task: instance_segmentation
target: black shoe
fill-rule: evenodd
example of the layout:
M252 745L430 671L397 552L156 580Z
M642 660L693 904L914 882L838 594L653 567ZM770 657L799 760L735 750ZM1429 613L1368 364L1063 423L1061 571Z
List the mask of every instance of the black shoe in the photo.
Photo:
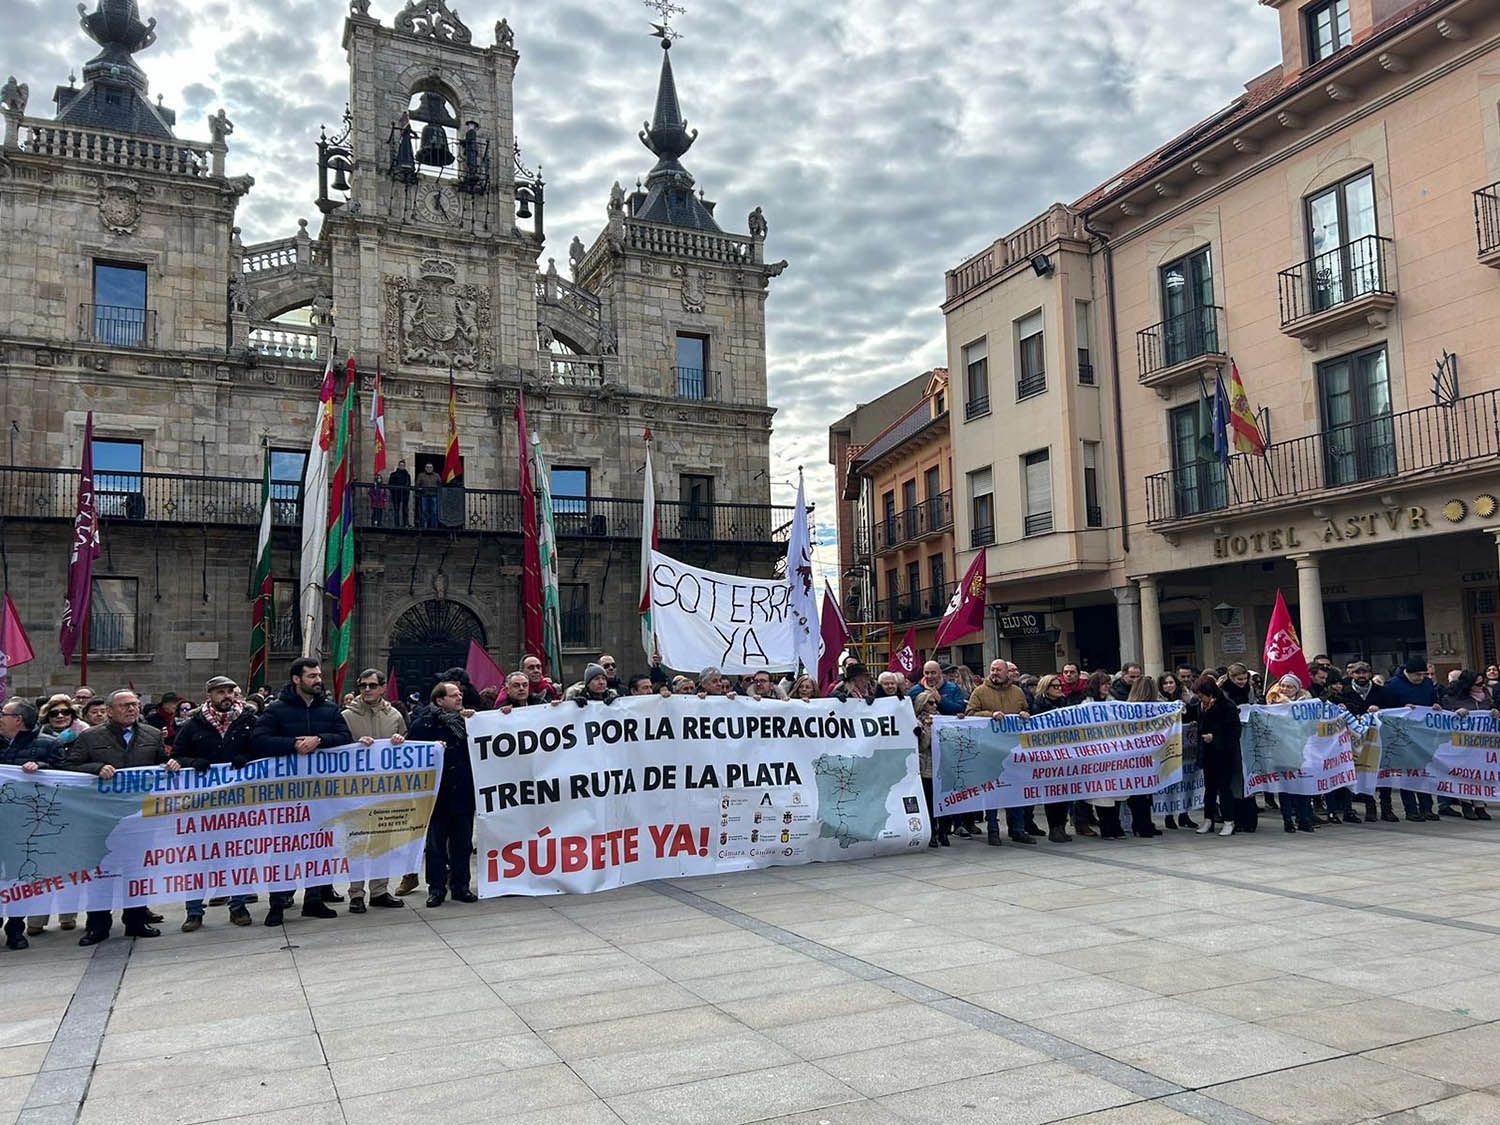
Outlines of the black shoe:
M345 897L337 893L332 887L328 887L322 893L322 901L326 903L344 903Z
M1168 815L1164 817L1164 828L1168 830L1177 830L1178 825L1174 816L1172 815Z
M1337 813L1330 813L1325 823L1333 824L1339 824L1343 823L1341 814Z
M1178 818L1178 825L1183 829L1192 830L1196 830L1197 826L1197 822L1193 821L1187 814L1181 814Z
M450 896L453 901L462 903L471 904L479 901L478 895L467 888L460 890L453 890Z
M369 900L369 905L373 907L386 908L404 908L404 902L387 892L373 897Z
M974 837L974 833L965 825L959 825L953 832L961 838L970 839Z
M106 940L109 936L108 932L86 931L78 941L79 945L85 947L94 945Z
M940 847L951 847L951 842L950 837L945 834L937 837L937 842Z
M29 941L24 934L18 934L6 938L6 945L8 949L19 951L29 948Z
M1440 808L1438 811L1440 816L1458 818L1463 816L1462 811L1450 805Z
M991 846L1002 846L1002 839L998 829L991 829L987 834L987 843Z
M147 922L153 924L164 921L164 916L153 911L148 911L145 917Z
M125 936L129 938L152 938L161 936L161 931L153 926L145 925L132 928L127 928L124 932Z
M1475 814L1475 818L1479 820L1483 820L1487 821L1492 819L1486 808L1477 805L1473 810Z
M1314 832L1316 828L1316 822L1312 821L1308 821L1304 822L1301 822L1296 826L1299 831L1310 833Z
M349 906L348 911L351 914L364 914L368 911L364 899L354 899Z
M935 849L939 847L939 844L936 836L931 836L927 847Z
M278 927L283 925L283 908L277 906L269 909L264 921L264 925L268 927Z
M1127 838L1125 831L1122 829L1100 829L1100 838L1112 840L1118 840Z
M436 908L441 906L445 900L445 896L439 893L429 894L425 904L429 908Z
M1027 821L1024 826L1026 835L1040 837L1047 835L1034 821Z
M1379 818L1382 822L1389 823L1400 823L1401 817L1394 813L1393 809L1387 808L1381 811Z
M1035 838L1023 832L1024 833L1012 833L1009 838L1014 843L1018 844L1035 846L1037 842Z
M1422 818L1429 822L1438 822L1441 818L1437 813L1430 811L1424 813Z
M1350 824L1358 824L1363 823L1363 818L1351 809L1343 814L1345 823Z
M323 902L316 900L310 903L305 901L301 911L301 916L324 919L337 917L337 913Z
M1294 822L1284 820L1283 825L1285 833L1294 833L1298 830Z
M1478 821L1480 818L1472 807L1465 806L1462 810L1462 815L1465 820Z
M1265 796L1267 809L1279 809L1278 801L1273 793L1266 793Z

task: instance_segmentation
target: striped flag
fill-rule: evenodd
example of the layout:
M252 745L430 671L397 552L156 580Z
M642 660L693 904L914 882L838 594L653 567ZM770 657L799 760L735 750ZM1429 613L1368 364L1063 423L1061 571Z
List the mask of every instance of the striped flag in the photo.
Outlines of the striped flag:
M463 472L462 461L457 428L456 397L456 387L450 370L448 409L448 437L442 474L442 481L446 484L454 483ZM522 455L524 461L525 452L523 448Z
M658 659L656 647L652 609L650 575L653 551L658 547L658 531L655 507L654 479L651 456L652 436L648 428L642 436L646 446L643 491L643 515L641 541L640 584L640 598L638 610L640 616L641 640L648 662L655 664Z
M523 627L522 658L533 655L542 660L545 655L545 642L543 618L543 595L539 533L535 494L530 465L530 446L524 406L524 392L520 392L514 416L518 431L519 459L519 487L522 523L523 545L521 590Z
M336 433L333 460L333 480L327 527L328 546L325 590L335 600L334 623L330 647L330 657L334 665L334 699L342 699L350 658L350 647L355 599L355 556L352 483L352 435L355 405L355 362L351 357L347 363L345 384Z
M548 469L542 453L539 436L532 432L530 437L533 466L533 478L537 484L541 508L538 521L538 550L542 589L543 631L546 665L554 682L561 680L559 564L557 559L554 509Z
M274 585L272 573L272 498L270 452L267 448L264 459L260 521L255 566L249 595L253 599L250 659L249 690L253 692L267 686L267 667L271 641L274 631Z
M377 362L377 369L371 403L370 420L372 427L374 450L373 473L378 474L385 472L387 467L387 458L385 424L385 406L383 394L383 374L379 360Z
M1229 392L1230 410L1230 426L1233 436L1233 444L1237 452L1264 457L1266 453L1266 443L1250 405L1237 365L1232 363Z
M299 577L299 609L303 631L302 656L313 656L319 651L324 617L325 562L327 557L328 475L328 461L332 438L333 404L337 387L332 357L327 362L303 473Z

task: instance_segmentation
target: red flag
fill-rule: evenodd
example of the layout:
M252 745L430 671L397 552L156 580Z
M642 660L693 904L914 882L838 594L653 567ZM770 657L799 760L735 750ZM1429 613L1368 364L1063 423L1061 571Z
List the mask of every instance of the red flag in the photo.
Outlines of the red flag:
M1284 598L1278 590L1266 637L1263 654L1267 688L1284 674L1293 673L1297 675L1304 689L1310 686L1310 676L1306 659Z
M387 457L385 431L385 404L383 392L383 372L377 359L377 369L372 397L370 420L373 425L373 441L374 445L373 472L377 474L385 472L387 467Z
M385 696L388 701L394 704L400 701L400 697L396 670L391 668L388 675Z
M68 588L61 618L60 645L65 665L70 664L80 638L88 627L92 585L92 565L101 554L98 516L94 486L92 447L93 413L89 411L86 418L75 521L71 548Z
M1229 420L1236 452L1266 457L1266 444L1255 415L1251 409L1247 395L1236 364L1232 364L1229 393L1230 397Z
M448 438L442 475L443 484L454 483L463 472L462 462L457 429L456 388L450 371L448 411ZM526 451L523 447L522 455L524 460Z
M986 549L980 549L952 596L936 631L934 647L941 648L983 628L987 586L986 571Z
M899 673L905 676L909 680L914 680L917 667L916 641L914 628L909 628L901 647L892 654L887 667L887 671Z
M26 664L34 659L34 653L10 594L4 593L3 605L0 609L0 701L9 696L8 677L10 669Z
M543 597L536 498L530 473L529 438L524 409L524 392L519 396L515 414L518 431L519 455L519 484L523 542L523 560L521 585L523 628L522 654L534 654L540 656L545 653Z
M505 677L502 670L476 641L471 639L466 660L465 671L476 690L482 690L487 687L503 688Z
M820 692L827 692L838 680L838 660L849 640L849 634L844 617L829 584L825 579L825 592L822 605L820 623L820 651L817 670L818 683Z

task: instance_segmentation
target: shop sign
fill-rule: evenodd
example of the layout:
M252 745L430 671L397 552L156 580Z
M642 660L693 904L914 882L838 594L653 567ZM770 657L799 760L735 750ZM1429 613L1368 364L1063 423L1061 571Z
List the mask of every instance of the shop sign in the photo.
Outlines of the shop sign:
M1042 614L1028 613L1002 614L998 617L1000 634L1003 638L1014 638L1037 637L1045 635L1048 631L1046 616Z
M1219 560L1311 549L1346 542L1377 539L1405 533L1432 529L1434 520L1439 516L1449 524L1462 524L1472 516L1482 520L1492 520L1500 511L1500 498L1486 492L1469 501L1452 498L1430 515L1427 507L1417 505L1388 507L1345 516L1317 519L1310 525L1290 525L1240 534L1222 535L1214 537L1214 557Z

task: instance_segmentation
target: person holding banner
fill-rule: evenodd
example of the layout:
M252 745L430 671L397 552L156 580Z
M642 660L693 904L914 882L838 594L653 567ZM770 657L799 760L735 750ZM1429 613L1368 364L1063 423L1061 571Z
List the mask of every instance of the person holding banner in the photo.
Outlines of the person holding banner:
M1030 718L1028 702L1022 690L1011 682L1010 664L1002 658L991 662L987 679L976 687L970 696L965 711L966 716L987 716L998 721L1007 715L1017 715L1023 718ZM1027 833L1027 823L1032 814L1029 805L1005 809L1009 836L1013 843L1035 846L1036 841ZM998 825L998 810L986 809L987 844L1000 847L1002 843Z
M367 668L360 673L357 681L358 697L341 713L354 739L366 747L378 740L387 739L395 746L404 742L407 726L405 718L386 698L386 675L377 668ZM415 872L404 874L398 885L396 895L389 892L389 879L379 878L369 881L369 905L379 908L403 908L405 904L397 896L411 893L419 885ZM349 885L349 912L353 914L367 913L365 881L356 881Z
M0 713L0 764L18 767L27 773L58 768L62 758L62 746L56 738L38 729L38 715L34 705L18 696L5 701ZM24 917L17 916L5 919L4 930L7 948L21 951L29 947L28 935L36 936L44 930L51 915ZM64 913L58 916L63 929L73 929L76 924L76 914Z
M1283 820L1284 831L1291 834L1297 831L1314 832L1316 825L1313 818L1312 800L1310 796L1282 792L1278 798ZM1304 701L1312 698L1311 694L1304 688L1300 679L1295 673L1287 672L1269 689L1266 696L1266 705Z
M1484 679L1473 670L1462 670L1441 695L1438 703L1442 710L1454 712L1462 717L1474 712L1486 713L1493 719L1500 719L1500 712ZM1481 803L1460 799L1457 803L1465 820L1490 820L1490 816ZM1453 811L1454 799L1439 797L1439 815L1461 815Z
M442 742L445 749L438 794L431 814L426 849L427 907L438 908L450 894L455 902L476 903L478 898L471 889L471 864L475 810L475 792L465 721L475 713L465 707L463 689L454 681L443 681L434 686L431 696L432 705L415 718L409 731L412 740ZM589 665L603 679L603 670L597 665Z
M1139 838L1150 838L1163 835L1162 831L1157 828L1152 817L1152 799L1150 795L1135 795L1127 798L1126 804L1131 813L1133 835ZM1126 700L1135 703L1149 703L1162 702L1155 678L1141 675L1136 678Z
M1072 705L1067 694L1067 685L1061 674L1048 674L1039 679L1031 710L1032 714L1038 714ZM1068 817L1073 802L1066 801L1050 802L1044 806L1048 829L1047 835L1051 843L1067 843L1072 841L1066 830Z
M916 733L918 745L919 770L932 829L928 846L934 848L951 846L950 828L951 818L934 814L933 766L932 757L932 717L938 713L938 694L930 689L919 688L918 692L911 700L917 723Z
M1237 829L1236 809L1238 781L1242 786L1241 741L1241 722L1237 706L1228 698L1212 673L1204 673L1195 686L1199 746L1205 789L1203 820L1197 827L1197 834L1206 835L1218 830L1220 836L1232 836Z

